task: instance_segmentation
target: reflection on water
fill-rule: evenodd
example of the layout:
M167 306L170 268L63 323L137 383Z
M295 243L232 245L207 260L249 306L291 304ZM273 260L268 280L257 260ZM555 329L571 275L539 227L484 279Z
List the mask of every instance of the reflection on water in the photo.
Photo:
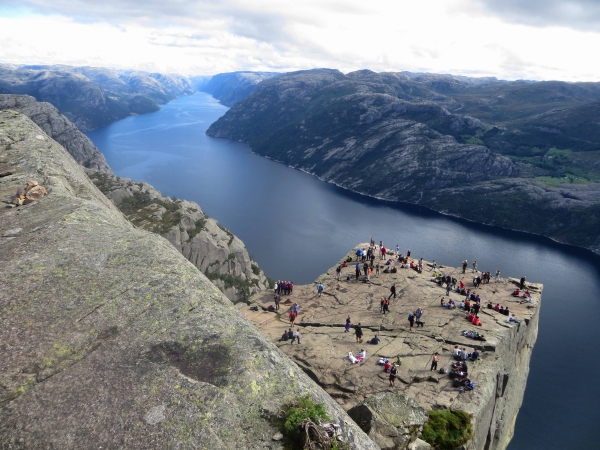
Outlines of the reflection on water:
M545 284L538 341L535 348L524 402L510 449L598 448L592 432L598 417L596 403L600 396L600 387L595 381L600 365L588 343L597 341L600 307L595 290L600 276L599 259L587 251L555 243L546 238L475 224L445 216L416 206L395 204L358 195L320 181L314 177L253 154L245 144L205 136L207 127L228 110L205 93L178 99L155 113L129 118L87 134L102 152L117 175L148 182L164 194L198 202L206 213L215 218L244 241L250 253L270 277L290 279L297 283L309 283L329 268L356 243L368 241L370 235L391 247L399 244L402 253L411 248L413 257L436 261L441 264L459 266L463 259L478 260L480 270L501 270L503 276L522 277Z

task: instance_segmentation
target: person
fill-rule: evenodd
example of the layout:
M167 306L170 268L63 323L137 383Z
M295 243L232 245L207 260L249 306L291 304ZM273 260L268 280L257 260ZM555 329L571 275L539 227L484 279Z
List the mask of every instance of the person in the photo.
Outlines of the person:
M297 340L298 344L300 344L300 329L298 328L294 333L293 331L293 336L291 344L295 343L294 342L294 340Z
M458 345L455 345L454 349L453 350L453 358L456 360L460 360L460 349Z
M350 316L348 316L346 320L345 328L345 332L349 332L350 329L352 325Z
M319 298L322 294L324 287L322 283L319 283L317 287L318 294Z
M418 269L419 269L419 273L421 273L423 269L423 260L422 256L419 260Z
M352 364L355 364L359 362L357 358L354 356L352 352L349 352L348 355L348 357Z
M368 343L373 344L371 345L376 345L380 343L380 340L376 334Z
M409 248L407 251L407 259L411 257L411 251Z
M500 306L500 310L499 308L498 312L503 315L505 314L505 310L503 306Z
M341 273L342 265L339 265L336 269L336 279L339 281L341 278Z
M463 274L464 274L468 265L468 261L466 259L462 261Z
M494 310L497 312L499 312L500 308L500 306L498 302L494 307Z
M436 264L435 260L433 260L432 265L432 271L434 271L434 273L437 268L437 262Z
M356 342L361 343L362 343L363 336L363 332L361 327L361 323L360 322L355 326L355 330Z
M475 316L476 317L478 317L478 313L480 309L480 303L475 303L472 309Z
M507 316L509 316L509 309L508 305L505 309L503 314Z
M289 315L290 325L294 325L295 320L297 315L297 313L292 310Z
M467 349L463 347L463 348L460 355L461 359L462 360L464 361L469 358L470 354L465 350Z
M390 373L389 372L391 368L391 365L389 361L387 359L384 363L384 370L386 373Z
M288 333L288 340L293 340L294 334L291 328L289 328Z
M500 270L496 270L495 280L497 282L495 283L500 282Z
M414 323L415 317L413 313L411 313L408 315L408 319L410 326L409 331L412 331Z
M445 299L444 301L444 297L441 297L440 301L440 305L443 307L446 306Z
M360 273L361 268L360 263L357 263L355 267L356 274L355 272L356 277L356 281L358 281L360 274Z
M520 322L521 321L517 320L515 316L511 313L509 318L505 321L511 323L512 322L517 323L519 324Z
M420 307L415 311L415 315L416 323L417 327L422 327L424 326L424 322L422 321L422 317L424 313L424 312Z
M280 307L280 296L276 294L274 299L275 303L275 310L278 311Z
M525 297L522 301L518 302L521 304L526 303L531 303L532 301L531 295L528 291Z
M471 354L470 359L473 361L477 360L479 358L480 354L478 350L474 348L472 353Z
M394 387L395 379L396 378L398 373L396 365L394 364L390 369L390 377L389 375L390 386Z
M523 276L520 280L520 289L523 290L525 286L526 276Z
M379 262L378 262L375 269L376 272L375 272L378 277L379 277L380 273L380 266Z
M434 371L438 368L437 367L439 360L439 356L438 352L435 352L432 357L432 361L430 371Z
M387 312L389 313L389 299L384 299L384 300L383 312L385 316L386 311Z
M390 295L388 296L388 300L393 296L394 300L396 297L396 285L395 283L391 286L390 291Z
M360 248L358 248L356 252L356 261L358 261L362 259L363 254L363 250Z
M400 245L396 244L396 254L399 254L399 246Z
M472 265L473 265L473 271L474 273L478 271L477 269L478 263L477 265L477 261L474 261Z
M382 297L380 303L380 313L384 313L384 309L385 299L386 301L385 297Z
M359 357L363 360L367 359L366 358L366 350L362 349L361 350L359 354Z
M386 257L387 250L386 247L382 247L381 250L381 259L385 259Z
M288 332L284 330L282 337L281 336L280 341L287 341L288 339Z

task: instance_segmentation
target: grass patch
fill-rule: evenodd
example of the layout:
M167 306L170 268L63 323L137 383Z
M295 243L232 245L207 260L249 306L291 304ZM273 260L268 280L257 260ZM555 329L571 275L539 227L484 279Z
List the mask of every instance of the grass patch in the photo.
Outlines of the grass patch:
M471 439L473 435L473 428L471 422L471 418L467 413L458 410L454 411L433 411L428 411L429 415L429 419L424 425L421 439L427 442L436 449L441 450L451 450L465 443Z
M251 269L254 275L258 276L260 273L260 268L255 264L251 264Z
M285 406L278 416L278 425L281 432L284 436L284 448L287 450L300 450L312 448L319 449L342 450L349 449L348 443L338 442L335 438L325 441L320 441L318 437L311 433L311 440L317 445L309 447L307 440L307 435L302 426L303 421L309 420L316 425L320 432L324 431L318 426L319 422L326 423L331 423L331 418L328 416L323 404L314 402L307 394L306 396L299 397Z
M188 241L190 241L198 234L203 230L205 229L205 227L207 220L206 218L202 218L204 219L200 219L195 222L195 226L193 229L187 230L187 232L189 237Z
M234 236L229 230L221 225L222 224L217 223L218 227L223 231L229 236L228 247L233 242Z

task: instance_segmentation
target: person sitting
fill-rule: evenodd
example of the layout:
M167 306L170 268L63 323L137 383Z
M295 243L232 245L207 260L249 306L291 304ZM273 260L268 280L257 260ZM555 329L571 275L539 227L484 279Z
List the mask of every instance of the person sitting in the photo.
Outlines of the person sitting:
M460 355L461 351L458 345L456 345L453 350L453 358L458 361L460 360Z
M460 308L458 309L465 309L465 303L462 299L461 302L460 302L458 307Z
M513 322L518 324L520 323L519 319L518 321L514 315L515 314L510 314L510 317L505 321L509 323Z
M384 371L388 373L389 373L391 366L390 362L386 360L386 362L384 364Z
M528 291L527 293L524 297L524 299L519 302L520 304L527 303L531 303L532 301L531 295Z
M509 309L510 308L506 307L503 314L507 316L509 316L510 312L509 314Z
M498 311L499 313L503 315L505 314L505 310L503 306L502 305Z
M378 362L377 364L380 365L385 365L385 363L389 361L387 358L383 357L381 357Z
M361 350L359 354L359 358L363 359L362 360L366 359L366 350L362 349Z
M480 354L478 350L477 349L473 349L475 350L471 353L470 359L473 361L477 360L479 358Z
M376 334L372 339L367 342L370 344L376 345L380 343L380 340Z
M391 273L397 273L397 267L394 266L393 268L392 266Z
M514 296L518 296L516 297L520 296L520 290L518 288L511 294Z
M292 340L294 336L292 335L294 334L291 328L290 328L287 333L288 335L288 339L291 340Z
M288 339L288 332L286 331L285 330L282 336L279 341L281 342L282 341L287 341Z
M490 301L487 305L487 309L493 309L493 305Z
M464 361L468 359L470 355L466 350L466 348L463 348L460 354L461 360Z
M348 357L352 364L355 364L359 362L357 358L354 356L352 352L349 352L348 355Z
M499 312L500 308L500 305L497 303L493 309L497 312Z

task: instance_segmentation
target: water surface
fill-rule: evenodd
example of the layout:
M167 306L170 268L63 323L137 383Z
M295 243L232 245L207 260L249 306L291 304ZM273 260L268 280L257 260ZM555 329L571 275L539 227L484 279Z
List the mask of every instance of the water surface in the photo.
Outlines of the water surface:
M403 253L410 247L413 257L436 261L441 264L459 266L463 259L478 260L480 270L501 270L503 276L526 277L529 281L545 283L538 339L532 356L531 369L524 400L510 449L585 449L600 448L593 431L599 419L600 384L596 381L600 368L595 345L599 337L600 304L596 290L600 276L600 259L587 251L555 243L545 238L472 223L447 217L419 207L380 201L351 193L302 172L253 154L247 145L204 135L207 127L228 110L207 94L199 93L192 96L179 98L155 113L132 117L88 133L117 175L148 182L164 194L198 202L203 210L242 239L253 257L271 278L292 280L296 283L309 283L329 268L352 247L373 237L390 247L398 245Z

